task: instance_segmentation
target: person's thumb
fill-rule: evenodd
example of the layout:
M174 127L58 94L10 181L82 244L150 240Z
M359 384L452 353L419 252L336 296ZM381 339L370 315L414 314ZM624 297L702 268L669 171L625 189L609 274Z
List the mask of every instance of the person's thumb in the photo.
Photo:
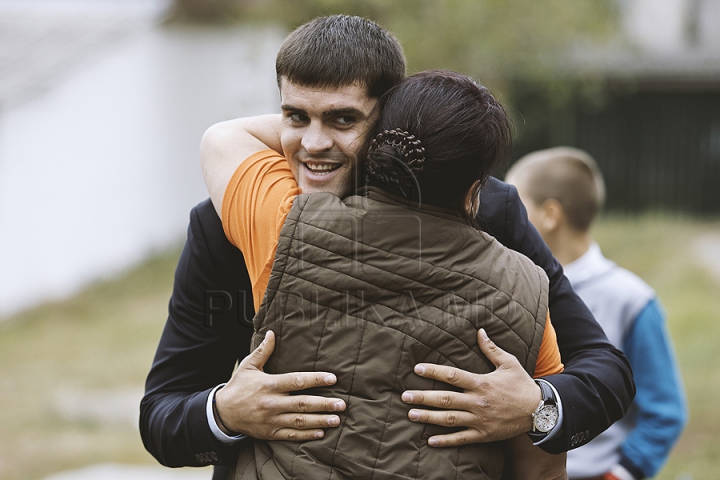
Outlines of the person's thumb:
M246 357L243 360L239 366L239 368L248 368L252 369L263 370L265 364L273 353L275 345L275 338L273 330L268 330L265 335L265 337L259 346Z
M485 330L482 327L478 332L478 345L482 353L498 368L515 360L514 356L506 352L499 347L492 341L489 338Z

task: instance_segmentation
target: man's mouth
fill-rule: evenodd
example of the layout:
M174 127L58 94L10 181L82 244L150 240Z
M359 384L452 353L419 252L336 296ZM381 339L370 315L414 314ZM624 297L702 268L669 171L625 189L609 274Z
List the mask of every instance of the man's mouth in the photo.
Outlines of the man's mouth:
M316 175L325 175L340 168L342 164L336 163L321 163L307 162L303 162L303 165L312 173Z

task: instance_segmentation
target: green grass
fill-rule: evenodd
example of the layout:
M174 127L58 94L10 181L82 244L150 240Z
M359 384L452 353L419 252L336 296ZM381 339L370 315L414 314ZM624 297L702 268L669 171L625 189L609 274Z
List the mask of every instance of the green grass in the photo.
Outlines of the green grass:
M172 276L179 252L174 250L154 257L138 267L114 280L96 283L71 299L43 305L0 323L0 469L0 479L37 479L55 471L101 462L151 463L155 460L144 450L136 427L129 422L118 424L66 419L57 413L56 400L62 392L125 389L141 391L167 314L167 302L171 292Z
M128 424L108 424L61 418L54 406L58 393L70 389L78 391L123 388L142 389L165 319L178 250L155 256L139 267L113 280L95 284L71 299L41 306L0 323L0 478L10 480L34 480L60 470L101 462L155 463L142 446L137 428ZM720 279L713 277L695 258L692 240L701 234L720 234L720 221L706 221L656 214L640 216L608 216L600 220L594 232L606 256L637 273L656 289L666 310L689 400L690 422L667 465L657 478L664 480L714 480L720 468L720 353L716 343L720 336Z

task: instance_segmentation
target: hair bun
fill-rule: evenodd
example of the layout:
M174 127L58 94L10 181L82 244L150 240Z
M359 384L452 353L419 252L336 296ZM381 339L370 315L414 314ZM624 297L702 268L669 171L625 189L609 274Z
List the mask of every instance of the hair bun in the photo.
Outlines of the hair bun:
M368 149L367 160L367 169L369 173L385 184L401 184L401 178L408 177L408 174L415 175L423 171L425 163L425 150L420 140L405 130L399 129L390 129L377 134L372 140Z

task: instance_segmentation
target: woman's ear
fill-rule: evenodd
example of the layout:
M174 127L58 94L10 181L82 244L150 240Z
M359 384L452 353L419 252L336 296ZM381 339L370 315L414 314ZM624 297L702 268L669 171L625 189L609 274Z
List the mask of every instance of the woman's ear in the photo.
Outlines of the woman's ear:
M479 201L479 195L481 186L483 182L477 179L469 189L467 193L465 198L464 205L465 212L469 218L473 219L477 217L478 211L480 206Z

